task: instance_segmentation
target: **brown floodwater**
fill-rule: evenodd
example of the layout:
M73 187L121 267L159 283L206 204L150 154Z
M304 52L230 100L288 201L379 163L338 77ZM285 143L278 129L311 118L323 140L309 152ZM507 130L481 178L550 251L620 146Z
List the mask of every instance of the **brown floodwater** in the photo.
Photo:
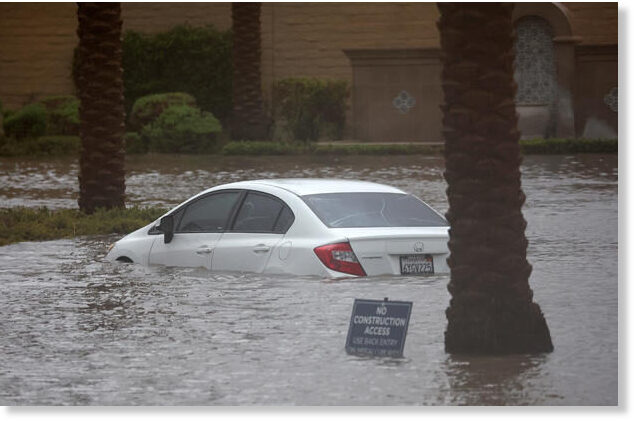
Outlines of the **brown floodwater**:
M618 404L618 172L616 155L579 155L575 156L527 156L522 167L529 248L528 257L534 268L530 283L549 324L556 351L550 354L495 357L452 356L443 351L448 276L418 277L376 277L333 281L316 278L209 272L205 270L116 265L103 261L106 245L117 238L112 236L86 237L45 242L26 242L0 247L0 405L110 405L197 404L201 405L278 404L329 405L612 405ZM225 182L259 178L286 177L335 177L370 180L393 185L416 194L442 212L447 210L442 158L413 156L359 157L226 157L149 155L127 159L127 204L172 206L203 189ZM343 351L353 298L382 299L414 301L403 359L374 359L349 356ZM77 161L67 159L0 160L0 207L27 206L76 207Z

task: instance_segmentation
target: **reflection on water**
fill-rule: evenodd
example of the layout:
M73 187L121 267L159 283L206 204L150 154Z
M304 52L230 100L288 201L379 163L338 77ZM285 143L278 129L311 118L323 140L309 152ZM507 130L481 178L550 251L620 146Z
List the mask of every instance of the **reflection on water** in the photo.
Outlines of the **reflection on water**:
M443 334L446 324L444 312L448 304L447 277L384 277L332 281L309 277L269 276L234 273L211 273L205 270L115 265L103 261L106 245L115 239L111 236L13 244L0 249L0 404L307 404L536 405L617 404L617 249L617 156L572 156L526 157L523 167L523 184L528 198L524 211L528 222L529 260L534 265L531 284L549 324L555 347L553 354L534 356L486 357L451 356L444 353ZM366 179L394 185L415 193L441 211L447 209L442 158L400 157L230 158L219 164L208 157L175 157L155 156L129 159L128 195L131 203L172 205L208 186L235 180L272 177L338 177ZM372 359L345 355L344 346L353 298L387 298L414 301L404 359ZM76 164L69 160L16 162L0 160L0 198L2 206L26 206L75 207Z
M506 357L458 356L448 356L444 364L449 379L451 399L452 404L469 405L479 405L483 403L500 406L510 404L537 405L545 403L554 404L564 398L551 388L545 389L540 387L534 388L544 380L543 372L548 356L515 355ZM545 396L535 397L534 390L540 390Z

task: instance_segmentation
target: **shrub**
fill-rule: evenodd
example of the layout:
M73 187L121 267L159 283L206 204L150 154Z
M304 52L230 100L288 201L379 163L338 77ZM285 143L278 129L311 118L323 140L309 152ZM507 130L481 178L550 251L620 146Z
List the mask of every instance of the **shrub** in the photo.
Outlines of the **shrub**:
M5 109L4 109L2 113L3 117L5 120L10 117L14 114L15 114L15 110Z
M29 104L14 112L7 113L5 116L5 130L8 136L18 139L31 138L35 138L44 135L62 135L75 136L79 134L79 101L76 97L69 95L44 97L41 101Z
M419 143L401 144L375 144L368 143L364 144L321 144L316 146L312 152L316 155L406 155L417 154L430 155L441 154L444 150L444 145Z
M274 84L273 105L277 129L287 133L293 140L307 142L324 138L332 140L341 139L345 123L345 104L348 93L347 81L338 81L322 80L314 78L287 78Z
M0 156L19 156L24 155L47 156L74 154L79 152L81 144L79 137L75 136L44 136L37 138L26 138L18 140L13 138L6 138L0 141Z
M215 149L216 136L222 129L220 122L210 113L185 105L170 106L152 123L144 127L141 132L141 137L145 139L151 151L160 152L177 152L188 153L211 152Z
M232 100L232 37L230 31L218 31L212 26L198 27L184 26L177 26L166 32L155 34L144 34L133 31L126 31L122 43L122 60L124 71L123 77L126 114L129 114L135 101L143 96L159 92L185 92L194 96L199 107L212 113L222 119L226 118L231 110ZM78 54L76 49L73 67L73 78L77 87Z
M79 135L79 99L71 95L60 95L58 96L51 96L43 98L40 102L44 105L47 113L47 135Z
M22 139L30 137L37 137L45 134L47 127L47 115L45 107L39 103L33 103L25 106L5 118L3 125L6 136L18 139Z
M72 95L56 95L54 96L46 97L39 101L46 107L46 133L49 135L79 135L79 99Z
M126 132L124 136L125 150L127 154L146 153L149 151L149 146L146 138L141 137L139 133L135 132Z
M196 107L196 101L194 97L186 93L165 93L163 94L154 94L138 98L135 102L130 113L128 127L132 130L137 131L141 130L144 126L156 120L164 110L173 105L187 105L192 107Z

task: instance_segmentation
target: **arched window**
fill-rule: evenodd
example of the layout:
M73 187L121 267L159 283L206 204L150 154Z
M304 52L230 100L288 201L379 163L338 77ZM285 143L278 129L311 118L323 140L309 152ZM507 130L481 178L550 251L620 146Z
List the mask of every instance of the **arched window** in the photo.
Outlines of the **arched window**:
M554 57L553 30L550 25L545 19L535 16L527 16L518 20L516 28L516 35L515 79L518 85L516 100L517 105L549 105L554 103L556 98L556 71Z

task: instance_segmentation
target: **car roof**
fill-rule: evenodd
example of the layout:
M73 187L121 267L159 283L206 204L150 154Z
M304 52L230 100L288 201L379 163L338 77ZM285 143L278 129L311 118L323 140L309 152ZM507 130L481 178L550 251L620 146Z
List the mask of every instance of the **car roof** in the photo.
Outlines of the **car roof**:
M261 185L272 186L286 190L300 196L315 194L333 193L365 192L406 193L399 189L385 185L371 182L356 180L334 179L304 178L289 178L287 179L265 179L241 182L231 184L231 186L238 188L240 184L247 188L249 187L245 185Z

